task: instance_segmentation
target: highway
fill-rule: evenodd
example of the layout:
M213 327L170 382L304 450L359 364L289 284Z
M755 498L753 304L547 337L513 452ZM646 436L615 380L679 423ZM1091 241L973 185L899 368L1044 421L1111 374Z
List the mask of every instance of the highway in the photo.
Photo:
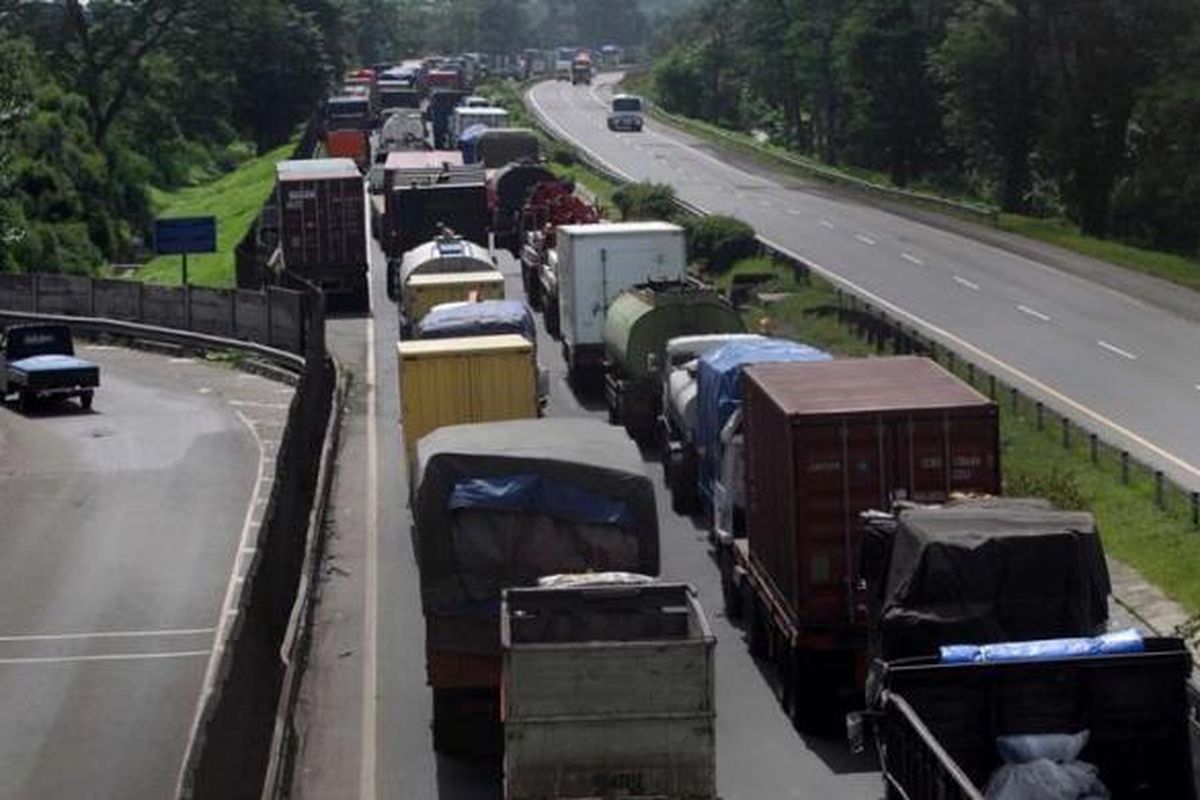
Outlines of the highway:
M197 360L84 344L79 355L100 364L102 384L90 414L70 405L42 407L26 416L0 405L0 732L0 798L166 798L173 793L227 600L247 561L240 544L254 529L269 491L270 469L292 388Z
M1002 235L955 222L933 223L865 204L827 186L776 174L763 166L736 163L697 138L652 121L642 133L612 133L605 127L606 102L619 75L601 75L593 87L551 81L538 84L526 95L530 107L550 127L626 178L673 184L680 198L710 213L732 214L754 225L761 238L836 277L896 318L914 324L1014 385L1074 418L1192 490L1200 490L1200 433L1191 420L1200 404L1200 318L1194 293L1150 278L1121 272L1098 262ZM1149 301L1156 299L1180 313L1169 312ZM1100 276L1106 286L1080 275ZM1002 245L986 244L971 235Z
M331 320L328 325L329 347L354 376L344 427L333 497L334 509L313 632L314 644L301 691L296 723L302 737L293 782L294 797L325 800L386 798L400 800L495 800L501 775L497 764L461 762L433 754L430 737L431 697L424 679L424 628L410 536L411 515L407 505L407 478L401 459L395 344L399 336L396 309L384 292L382 254L376 246L372 279L373 317ZM879 797L880 781L871 757L851 758L842 740L803 737L794 730L736 628L723 617L718 573L704 534L692 520L672 514L658 461L648 455L645 463L658 495L663 576L695 585L716 637L717 763L718 789L725 800L828 798L854 800ZM539 316L539 361L551 371L550 415L605 417L602 402L577 398L569 386L559 344L546 335ZM509 297L523 297L518 264L503 252L499 261Z

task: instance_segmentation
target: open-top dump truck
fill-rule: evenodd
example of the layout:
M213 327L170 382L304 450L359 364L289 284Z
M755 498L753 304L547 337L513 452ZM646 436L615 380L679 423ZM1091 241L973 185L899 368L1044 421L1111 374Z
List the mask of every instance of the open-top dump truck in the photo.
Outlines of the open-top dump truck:
M583 419L543 419L442 427L419 440L412 506L414 547L419 568L422 605L425 617L427 679L433 690L433 741L438 752L466 754L497 753L502 747L500 708L501 665L500 606L502 590L535 585L541 577L560 574L619 571L655 576L659 573L658 521L653 487L638 451L624 433L599 421Z
M548 586L505 590L502 610L504 759L505 800L539 800L543 798L715 798L714 638L693 590L685 584L638 581L634 575L600 576L566 576Z

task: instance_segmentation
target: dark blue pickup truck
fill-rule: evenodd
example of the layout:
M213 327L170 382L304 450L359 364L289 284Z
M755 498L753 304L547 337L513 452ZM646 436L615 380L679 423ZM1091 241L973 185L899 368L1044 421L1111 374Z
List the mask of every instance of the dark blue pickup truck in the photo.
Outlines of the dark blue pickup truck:
M22 410L27 410L38 398L65 397L77 397L84 410L91 407L95 390L99 385L99 369L97 365L75 357L71 331L66 325L50 324L31 324L8 327L0 338L0 401L6 400L12 395L16 395Z

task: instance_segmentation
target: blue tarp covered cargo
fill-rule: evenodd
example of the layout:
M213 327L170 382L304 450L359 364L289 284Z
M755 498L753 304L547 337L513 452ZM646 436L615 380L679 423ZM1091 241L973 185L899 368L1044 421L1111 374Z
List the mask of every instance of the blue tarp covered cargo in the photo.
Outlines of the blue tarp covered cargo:
M741 405L741 368L750 364L773 362L811 362L832 360L829 354L805 344L789 340L770 338L758 340L732 342L705 353L699 360L697 378L697 415L695 439L699 461L699 488L704 497L710 496L712 480L719 474L720 467L718 446L721 431L730 417Z
M476 124L468 127L458 136L458 144L463 156L464 163L468 164L472 164L479 161L477 147L479 140L483 133L489 130L488 126L481 124Z
M486 335L513 334L522 335L531 342L536 342L536 330L532 312L525 302L517 300L485 300L477 302L449 303L436 306L425 315L418 325L418 337L425 339Z

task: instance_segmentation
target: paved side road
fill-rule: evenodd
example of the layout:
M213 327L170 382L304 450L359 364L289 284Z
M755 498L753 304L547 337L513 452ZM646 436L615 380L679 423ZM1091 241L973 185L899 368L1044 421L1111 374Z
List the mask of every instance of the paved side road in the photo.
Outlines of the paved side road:
M200 361L86 344L80 354L101 364L102 384L90 414L72 404L45 406L26 416L0 406L0 721L0 798L166 798L173 793L227 597L247 561L240 549L243 535L254 530L269 492L274 455L293 388Z

